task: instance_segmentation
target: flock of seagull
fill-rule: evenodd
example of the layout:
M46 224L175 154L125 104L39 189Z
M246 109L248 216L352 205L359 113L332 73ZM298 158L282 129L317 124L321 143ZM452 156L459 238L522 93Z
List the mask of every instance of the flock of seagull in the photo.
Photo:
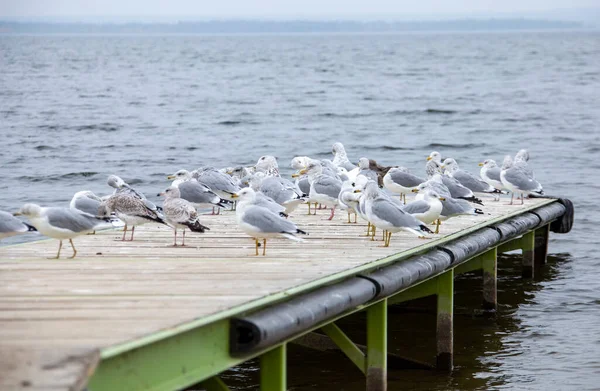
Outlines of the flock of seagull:
M111 195L99 197L89 191L80 191L74 195L69 207L43 207L36 204L26 204L13 214L0 211L0 239L33 231L60 240L56 258L60 257L63 241L68 239L73 250L72 259L78 254L72 241L75 237L124 223L122 241L134 241L135 226L153 222L170 226L174 232L173 246L185 246L185 230L202 233L210 229L201 223L199 209L212 208L212 214L220 214L222 208L235 211L238 228L255 240L255 255L259 255L259 246L266 255L267 238L282 237L298 241L306 232L298 228L288 217L300 204L308 204L308 215L316 214L319 209L330 209L329 221L334 218L336 210L341 209L348 213L348 223L357 223L357 216L367 222L367 234L373 241L377 227L383 231L383 246L389 246L392 234L404 230L424 239L439 232L441 222L455 216L483 214L481 197L491 197L497 202L500 194L511 193L511 206L516 195L523 202L525 196L543 195L543 189L528 165L529 155L528 150L520 150L515 157L506 156L501 167L492 159L480 163L480 173L476 175L460 168L456 160L449 158L443 159L439 152L434 151L426 158L425 177L414 175L406 167L385 167L370 159L361 158L356 165L351 163L342 144L337 142L332 146L333 160L318 160L303 155L292 159L291 166L295 171L291 180L280 176L277 158L269 155L260 157L253 167L238 166L219 169L207 166L192 171L180 170L166 178L173 181L170 186L158 195L165 197L161 208L116 175L109 175L107 184L114 189ZM417 193L412 202L406 203L406 194ZM15 217L22 215L28 219L28 224ZM429 229L426 224L435 224L435 232ZM176 239L181 229L181 245Z

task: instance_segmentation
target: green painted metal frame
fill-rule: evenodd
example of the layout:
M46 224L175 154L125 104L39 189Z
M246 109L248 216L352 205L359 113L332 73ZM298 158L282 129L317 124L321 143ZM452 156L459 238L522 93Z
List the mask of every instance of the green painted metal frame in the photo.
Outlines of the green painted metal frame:
M218 377L219 373L250 359L261 356L261 371L275 374L271 380L261 378L261 389L265 391L284 390L286 381L285 364L286 341L270 350L239 358L229 357L229 317L267 306L308 290L393 263L421 253L486 226L525 212L529 209L522 209L472 227L403 253L399 253L365 265L269 296L211 316L191 322L133 341L102 350L102 360L95 373L91 378L88 387L90 391L113 390L172 390L186 387L202 381L209 391L227 391L227 387ZM356 350L364 357L363 373L366 371L368 390L384 390L386 386L381 380L387 369L387 305L434 294L438 294L438 312L453 318L453 275L481 268L491 270L491 258L484 253L394 295L355 309L308 330L303 334L322 328L351 359L360 370L360 360ZM333 324L337 319L367 309L367 356L363 354L342 331ZM450 353L450 369L452 349L451 342L438 347L438 365L440 353ZM549 200L530 209L535 209L555 201ZM169 360L160 360L165 356L169 356ZM531 230L531 237L535 238L535 233ZM495 248L493 266L495 272ZM438 333L441 328L438 320ZM337 340L328 334L336 335Z
M362 372L365 373L366 369L366 356L336 324L333 322L320 328Z

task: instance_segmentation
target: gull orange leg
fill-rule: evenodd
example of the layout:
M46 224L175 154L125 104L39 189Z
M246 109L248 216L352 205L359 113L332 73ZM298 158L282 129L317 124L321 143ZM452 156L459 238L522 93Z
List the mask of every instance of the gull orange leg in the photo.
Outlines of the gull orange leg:
M127 232L128 226L127 228L127 224L125 224L123 231L122 241L125 241L125 236Z
M263 240L263 256L267 255L266 254L266 248L267 240L265 237Z
M59 259L62 246L62 240L59 240L59 246L58 251L56 257L50 258L51 259Z

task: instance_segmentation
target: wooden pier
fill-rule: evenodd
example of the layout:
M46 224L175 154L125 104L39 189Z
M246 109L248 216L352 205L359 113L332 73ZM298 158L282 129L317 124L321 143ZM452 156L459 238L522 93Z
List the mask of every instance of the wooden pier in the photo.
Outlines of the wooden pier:
M367 390L386 390L387 330L387 305L431 295L438 295L437 367L450 371L453 357L453 276L475 269L484 269L484 308L493 311L496 306L496 252L523 249L523 275L531 278L537 265L545 263L550 226L558 224L568 208L556 199L529 199L522 205L506 205L506 200L485 202L484 215L457 217L441 224L441 233L426 241L407 233L394 234L389 248L365 238L366 224L346 224L346 214L342 212L332 221L325 220L327 211L308 217L304 205L290 218L310 234L302 244L280 239L268 241L267 257L254 256L254 241L236 229L234 212L204 217L201 222L212 229L204 234L187 234L185 247L172 248L172 231L164 226L148 225L137 228L135 242L120 242L121 231L106 231L74 239L79 253L76 259L46 260L57 253L57 240L45 240L0 248L0 390L176 390L200 382L208 390L228 390L217 374L249 359L260 357L262 391L286 390L286 344L319 329L328 336L365 375ZM367 311L367 344L361 350L334 322L357 311ZM64 246L62 255L70 255L69 245Z

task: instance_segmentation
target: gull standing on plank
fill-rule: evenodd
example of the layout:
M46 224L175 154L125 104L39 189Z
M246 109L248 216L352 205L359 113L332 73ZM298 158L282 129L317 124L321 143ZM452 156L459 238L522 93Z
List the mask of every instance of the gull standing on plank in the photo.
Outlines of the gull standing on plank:
M440 168L439 170L439 168L442 164L442 157L440 153L436 151L432 151L425 161L430 162L432 162L433 165L438 168L438 172L442 173Z
M400 197L403 198L404 204L406 204L406 194L410 193L413 188L426 181L425 180L410 173L408 169L404 167L399 167L397 168L392 168L387 172L383 178L384 187L393 192L400 194Z
M36 204L25 204L15 215L22 215L28 218L31 224L43 235L59 240L59 247L55 259L59 259L63 240L68 239L73 250L73 254L70 258L75 258L77 252L72 240L75 237L89 233L99 229L112 227L112 225L102 220L71 208L51 207L42 207Z
M431 159L426 162L426 173L429 180L435 177L439 181L444 184L450 193L448 196L454 198L460 198L483 206L483 202L474 195L473 191L464 186L456 179L447 175L443 175L442 170L435 161L436 160ZM443 194L438 191L443 197L447 194Z
M347 211L348 217L348 223L351 223L351 214L354 214L354 223L357 223L357 211L361 194L355 191L356 189L352 183L348 181L343 182L341 190L338 197L338 201L340 208Z
M110 175L107 180L107 184L115 189L113 194L122 193L129 194L134 196L144 201L144 202L148 208L154 211L159 210L154 203L147 199L145 195L139 191L138 191L125 182L119 177L115 175Z
M440 220L444 221L452 217L463 215L469 215L484 214L481 209L473 207L471 203L467 202L466 200L453 198L447 193L442 186L439 186L440 183L435 181L429 181L418 186L413 192L419 193L416 198L418 200L424 199L424 194L428 189L433 191L442 197L440 200L442 204L442 210L440 214Z
M153 222L164 224L166 223L156 210L151 209L144 201L132 194L124 193L117 193L104 200L100 206L98 214L104 217L108 217L113 213L121 220L125 223L123 232L122 241L125 241L125 237L129 226L131 226L131 236L129 241L133 241L134 236L135 226Z
M389 247L392 233L402 231L408 231L420 237L424 237L433 232L413 216L402 210L398 205L393 203L389 198L382 196L376 182L369 181L365 188L365 208L366 214L370 222L377 227L387 232L384 236L384 247Z
M303 239L296 237L296 234L308 234L304 231L298 229L296 225L265 208L254 204L256 194L252 188L246 188L234 195L234 199L239 197L238 207L236 211L236 219L240 229L255 240L255 255L258 255L259 240L263 239L263 256L266 255L267 238L282 236L288 239L299 241Z
M513 163L516 167L520 167L523 171L524 170L527 175L533 179L534 179L534 176L533 171L528 165L529 158L529 154L528 150L524 149L521 149L515 156L513 162Z
M521 196L521 205L524 205L524 195L528 195L533 194L542 195L544 194L542 185L533 178L533 174L530 175L521 165L515 165L511 157L507 155L504 160L501 172L501 180L504 187L512 193L510 205L513 204L514 195L517 194Z
M171 186L163 192L158 194L158 196L164 196L163 209L166 221L174 230L174 242L173 246L177 248L177 228L182 228L182 242L181 246L185 246L185 229L188 228L193 232L198 232L202 233L210 229L199 222L199 216L194 206L189 202L180 198L180 192L179 188L175 186Z
M33 231L37 231L34 227L23 222L15 217L11 214L4 211L0 211L0 239L22 234Z
M259 186L254 185L254 189L258 189L260 192L269 197L279 204L285 207L285 214L291 214L301 203L305 202L305 194L299 189L297 185L287 179L280 177L277 160L274 156L266 155L259 158L255 167L257 172L255 180L261 181Z
M323 175L323 167L317 163L310 163L306 169L300 171L299 175L308 174L310 184L311 184L309 196L311 200L332 208L331 210L331 214L328 220L332 220L335 213L335 209L339 202L338 199L342 186L342 182L334 177Z
M426 189L423 193L424 197L422 199L416 200L406 205L403 209L406 212L410 214L425 224L430 224L436 221L436 227L435 234L439 234L439 227L441 223L440 217L443 207L442 201L446 200L445 198L439 195L434 191L430 189Z
M342 167L348 171L351 171L357 167L349 161L348 157L344 147L342 143L337 142L332 145L332 152L334 156L333 164L339 167Z
M222 199L233 201L232 195L241 189L241 187L235 183L232 177L215 169L214 167L206 166L205 167L201 167L191 173L192 177L201 183L207 186ZM220 208L217 206L217 214L220 214ZM213 209L213 215L214 213L214 207Z
M501 173L501 169L493 159L488 159L478 165L482 167L480 170L480 175L483 180L491 186L499 190L505 189L503 184L502 184L500 175Z
M299 171L306 168L310 162L314 160L306 156L298 156L293 158L291 162L291 166L294 170ZM308 176L305 175L301 176L298 175L296 178L295 183L303 194L309 194L310 190L310 184L308 180ZM308 202L309 208L309 215L310 213L310 201Z
M172 185L179 188L181 198L189 202L197 208L216 207L224 208L231 202L221 198L207 186L193 178L190 172L186 170L178 170L175 174L167 176L167 179L173 180Z
M455 159L447 158L444 162L441 168L445 170L445 174L457 180L462 185L469 189L474 193L491 194L497 202L498 198L497 193L501 193L501 192L486 182L471 173L461 169Z

